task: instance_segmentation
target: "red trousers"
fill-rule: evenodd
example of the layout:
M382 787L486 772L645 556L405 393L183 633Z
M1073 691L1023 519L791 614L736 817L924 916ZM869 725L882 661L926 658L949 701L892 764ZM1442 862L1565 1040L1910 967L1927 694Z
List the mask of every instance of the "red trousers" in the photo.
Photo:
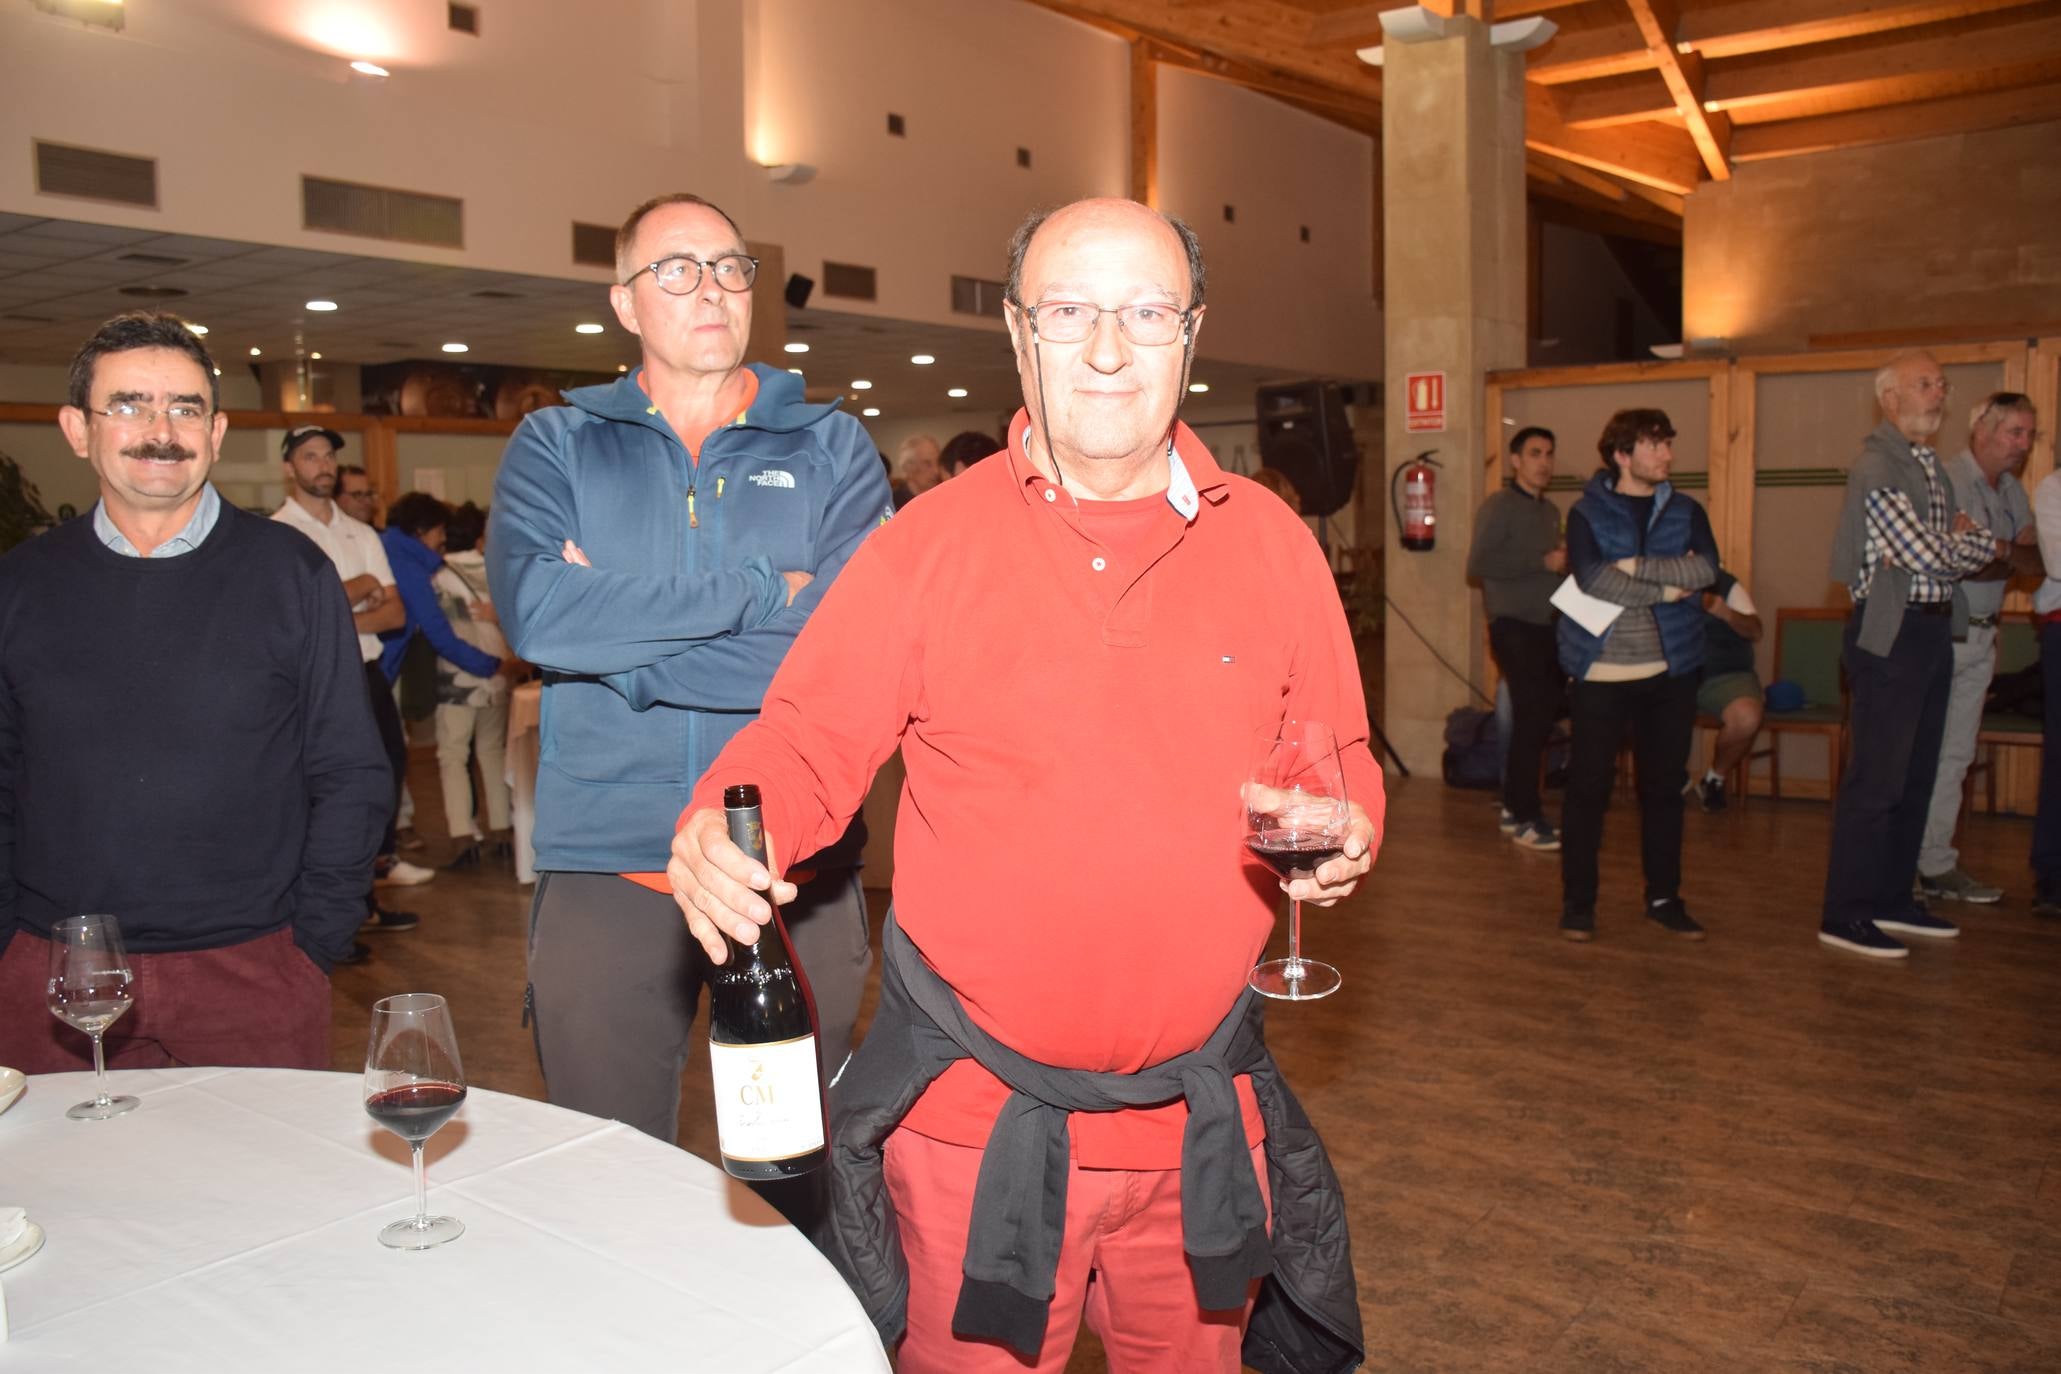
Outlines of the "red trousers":
M1182 1246L1179 1170L1145 1171L1072 1168L1069 1174L1062 1244L1045 1343L1032 1363L996 1342L962 1340L951 1332L981 1151L898 1129L884 1143L885 1175L911 1274L907 1332L896 1361L900 1374L1060 1374L1066 1367L1083 1317L1104 1343L1110 1374L1238 1374L1243 1336L1257 1284L1240 1310L1201 1310ZM1263 1145L1253 1147L1252 1160L1263 1191L1268 1187Z
M108 1068L153 1068L204 1065L285 1067L324 1070L330 1069L330 979L297 947L289 928L243 943L210 950L131 955L133 1005L104 1035ZM50 1014L47 998L51 944L42 936L18 929L0 957L0 1063L32 1074L92 1068L91 1039Z

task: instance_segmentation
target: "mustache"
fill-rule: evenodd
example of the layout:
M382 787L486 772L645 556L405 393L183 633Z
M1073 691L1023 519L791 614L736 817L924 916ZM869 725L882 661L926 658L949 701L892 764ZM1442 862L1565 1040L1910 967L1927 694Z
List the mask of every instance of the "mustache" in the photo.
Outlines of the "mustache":
M152 440L136 444L121 450L124 457L137 460L184 461L195 457L194 450L176 441L156 441Z

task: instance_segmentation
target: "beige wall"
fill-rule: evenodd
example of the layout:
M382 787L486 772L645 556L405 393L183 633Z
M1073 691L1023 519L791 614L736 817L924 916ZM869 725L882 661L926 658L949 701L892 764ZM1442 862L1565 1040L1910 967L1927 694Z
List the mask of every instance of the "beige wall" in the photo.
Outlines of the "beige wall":
M1086 195L1124 195L1129 179L1128 45L1112 35L1015 0L496 0L476 40L444 31L443 6L408 0L294 6L271 0L183 0L177 5L132 5L120 36L55 19L22 2L0 5L7 98L0 102L0 210L255 242L603 282L609 273L570 262L570 223L615 224L636 202L661 191L690 188L724 203L755 240L784 246L787 268L818 280L817 305L907 319L996 328L950 311L949 276L1002 277L1009 234L1028 211ZM1372 222L1371 141L1242 89L1167 73L1161 85L1161 175L1170 206L1194 212L1218 281L1200 353L1319 375L1376 376L1380 326L1367 294ZM465 247L441 250L302 229L298 178L302 173L459 197L465 202ZM158 159L160 208L152 210L35 194L31 152L36 138ZM821 295L824 259L876 267L879 300L860 304ZM772 185L754 161L805 161L820 170L806 185ZM381 59L393 72L382 85L349 78L346 57ZM905 116L907 137L886 134L889 111ZM1222 201L1240 206L1239 224L1222 224Z
M1855 149L1739 165L1730 181L1705 183L1686 201L1684 337L1729 339L1735 351L1780 351L1807 347L1810 336L1898 330L1972 329L1965 338L2010 337L2024 325L2061 320L2061 122Z

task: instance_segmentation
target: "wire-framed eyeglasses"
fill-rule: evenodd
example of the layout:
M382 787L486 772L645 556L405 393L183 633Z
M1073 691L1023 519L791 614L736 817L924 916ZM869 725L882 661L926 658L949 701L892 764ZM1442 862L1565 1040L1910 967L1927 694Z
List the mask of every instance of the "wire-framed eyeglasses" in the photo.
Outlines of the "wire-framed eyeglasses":
M1079 343L1091 337L1103 314L1115 314L1122 336L1134 345L1154 347L1175 343L1183 334L1194 312L1190 309L1182 310L1165 303L1146 303L1106 309L1087 302L1053 300L1032 306L1013 302L1029 320L1035 337L1054 343Z
M86 408L91 412L124 427L150 427L162 414L174 428L192 428L203 424L211 417L207 406L184 402L176 402L161 408L131 401L115 401L102 408Z
M624 285L631 285L642 273L649 272L661 290L673 295L689 295L699 289L705 274L711 274L719 288L734 293L741 293L751 290L759 263L757 258L742 254L728 254L706 261L682 254L667 256L639 268Z

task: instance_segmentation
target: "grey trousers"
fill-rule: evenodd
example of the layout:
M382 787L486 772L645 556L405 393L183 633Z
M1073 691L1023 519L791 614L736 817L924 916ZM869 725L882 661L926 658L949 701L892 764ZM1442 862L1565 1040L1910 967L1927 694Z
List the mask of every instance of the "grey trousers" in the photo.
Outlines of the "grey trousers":
M527 1002L549 1102L627 1124L664 1141L677 1143L681 1075L689 1055L706 1055L703 1039L692 1033L710 965L672 899L612 874L561 872L540 873L531 911ZM849 1056L853 1029L871 957L863 889L856 869L824 869L800 889L797 900L782 909L782 917L815 1001L819 1023L818 1047L827 1085Z
M1992 627L1969 626L1966 640L1953 643L1953 674L1937 774L1929 805L1919 858L1919 873L1927 875L1942 875L1958 866L1958 852L1953 843L1962 805L1963 780L1974 759L1988 689L1996 668L1996 630Z

